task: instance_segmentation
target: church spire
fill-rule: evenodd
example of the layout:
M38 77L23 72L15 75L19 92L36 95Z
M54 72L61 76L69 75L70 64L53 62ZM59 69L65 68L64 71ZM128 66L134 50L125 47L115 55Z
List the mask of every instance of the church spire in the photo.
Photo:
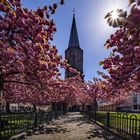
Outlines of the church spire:
M71 30L69 43L68 47L80 47L79 42L78 34L77 31L75 17L75 13L73 13L73 18Z
M68 47L65 52L65 58L72 68L76 69L78 71L82 74L83 74L83 51L80 47L78 36L76 25L75 16L75 10L72 12L74 12L73 14L73 18L71 30L69 42ZM66 69L65 73L65 77L67 78L75 76L75 73L71 72L67 69Z

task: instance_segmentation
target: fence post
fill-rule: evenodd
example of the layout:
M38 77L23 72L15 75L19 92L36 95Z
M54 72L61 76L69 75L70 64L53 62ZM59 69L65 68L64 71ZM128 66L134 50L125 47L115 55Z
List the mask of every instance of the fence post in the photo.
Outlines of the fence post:
M36 105L34 103L33 105L33 111L35 114L34 123L34 127L37 127L37 117L38 117Z
M107 112L107 126L109 129L110 125L110 114L111 113Z
M10 104L7 100L6 103L6 113L10 113Z
M97 112L98 111L94 110L94 118L96 124L97 116Z

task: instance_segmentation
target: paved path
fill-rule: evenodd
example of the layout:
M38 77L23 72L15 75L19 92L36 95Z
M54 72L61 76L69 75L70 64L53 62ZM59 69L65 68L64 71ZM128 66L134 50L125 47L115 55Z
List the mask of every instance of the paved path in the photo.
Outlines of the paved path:
M50 124L46 126L44 134L32 135L34 136L27 137L27 140L121 140L121 139L113 135L107 131L103 130L103 129L96 125L92 122L87 120L81 115L78 113L70 113L65 116L64 117L54 121Z

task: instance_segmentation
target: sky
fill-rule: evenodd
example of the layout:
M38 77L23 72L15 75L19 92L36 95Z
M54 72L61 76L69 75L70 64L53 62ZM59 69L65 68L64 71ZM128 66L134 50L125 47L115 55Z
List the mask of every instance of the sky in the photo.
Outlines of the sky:
M109 55L110 51L104 48L104 45L106 41L112 33L114 33L116 29L109 27L109 26L104 18L107 13L115 9L122 9L126 10L128 7L128 0L65 0L65 4L59 7L56 12L52 17L56 23L57 31L54 36L54 39L53 44L56 45L59 52L64 58L65 56L65 50L67 49L69 40L73 14L73 10L75 7L75 14L78 33L80 45L84 52L84 68L85 80L92 80L94 76L98 78L97 71L103 71L102 67L100 65L99 67L99 62ZM57 2L60 0L22 0L23 6L32 9L36 9L38 6L41 7L45 5L49 5L55 2ZM62 71L62 76L64 76L64 71Z

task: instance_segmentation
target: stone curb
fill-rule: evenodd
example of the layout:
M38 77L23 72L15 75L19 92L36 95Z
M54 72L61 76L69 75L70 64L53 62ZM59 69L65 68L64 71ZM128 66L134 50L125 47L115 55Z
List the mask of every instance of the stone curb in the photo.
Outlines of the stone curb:
M24 139L28 136L30 136L34 134L35 134L36 131L30 130L27 131L13 136L8 140L20 140Z
M20 140L25 139L25 138L27 134L28 133L23 132L25 133L21 133L17 135L12 136L9 140Z

